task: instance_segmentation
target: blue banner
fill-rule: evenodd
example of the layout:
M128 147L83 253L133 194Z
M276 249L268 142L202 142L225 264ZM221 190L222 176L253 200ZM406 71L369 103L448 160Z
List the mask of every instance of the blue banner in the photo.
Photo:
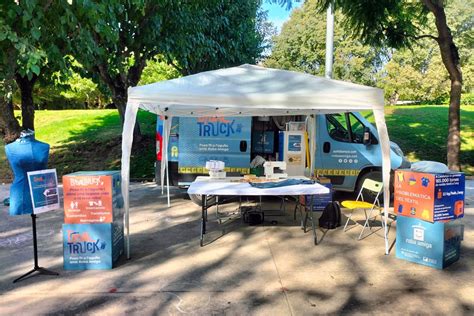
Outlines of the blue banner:
M116 261L123 252L124 243L123 232L123 224L119 221L114 223L104 224L63 224L63 246L64 268L66 270L108 269L111 269Z

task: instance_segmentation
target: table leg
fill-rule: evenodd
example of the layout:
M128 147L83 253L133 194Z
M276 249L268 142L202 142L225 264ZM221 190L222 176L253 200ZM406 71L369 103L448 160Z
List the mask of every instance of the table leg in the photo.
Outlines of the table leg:
M299 204L298 206L299 201L296 201L295 205L294 212L293 220L296 221L296 214Z
M221 218L219 212L219 196L216 196L216 217L218 221L219 224L221 224Z
M204 235L206 232L206 214L205 216L206 208L206 204L207 196L203 194L204 195L201 195L202 212L201 227L200 245L202 248L203 244Z
M317 234L315 224L314 218L313 203L313 195L311 195L310 211L311 213L312 229L313 233L314 243L316 245L318 244L317 239Z
M305 212L304 217L302 217L302 222L301 227L302 225L301 230L302 228L305 234L306 232L306 227L308 216L307 206L304 206Z
M205 223L206 223L205 227L207 226L208 214L208 210L209 206L208 204L209 200L209 196L207 195L205 195L205 207L204 211ZM206 229L205 232L206 234Z

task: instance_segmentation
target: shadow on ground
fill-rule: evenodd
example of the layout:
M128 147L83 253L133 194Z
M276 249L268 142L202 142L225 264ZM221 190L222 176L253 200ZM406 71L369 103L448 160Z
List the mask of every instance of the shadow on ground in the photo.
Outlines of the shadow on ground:
M327 232L321 245L313 246L311 232L303 233L299 226L299 218L294 222L291 206L286 217L278 217L278 225L247 226L237 219L223 235L220 227L215 222L214 212L210 213L210 232L208 238L214 241L203 248L199 246L200 221L200 209L189 201L182 199L179 191L173 190L172 208L168 208L159 188L151 184L132 185L131 200L131 259L121 258L116 268L104 271L66 271L62 270L61 211L40 215L38 227L40 255L40 264L47 268L60 272L60 277L36 276L14 285L10 282L17 276L27 271L33 265L29 217L7 217L5 208L0 209L5 220L1 223L0 244L1 271L0 282L1 309L7 314L68 314L72 313L111 314L266 314L371 313L388 312L395 313L471 314L474 307L472 294L474 277L472 271L474 260L474 210L469 208L464 221L466 227L461 260L445 270L436 270L396 259L393 253L384 256L384 241L376 234L357 242L358 227L344 233L339 229ZM236 204L227 204L221 211L232 211ZM390 235L393 241L394 229Z

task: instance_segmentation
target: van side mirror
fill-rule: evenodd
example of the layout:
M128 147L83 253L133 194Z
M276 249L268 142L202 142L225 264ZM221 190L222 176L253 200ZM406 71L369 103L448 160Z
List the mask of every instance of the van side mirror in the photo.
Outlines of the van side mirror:
M372 144L372 133L371 133L369 128L367 127L365 127L364 130L363 139L363 143L364 145L368 145Z

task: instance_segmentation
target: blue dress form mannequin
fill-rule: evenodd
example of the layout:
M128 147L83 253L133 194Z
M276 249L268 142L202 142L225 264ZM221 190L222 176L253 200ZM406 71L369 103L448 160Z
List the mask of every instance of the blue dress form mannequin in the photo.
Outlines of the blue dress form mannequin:
M36 140L33 131L29 130L21 133L20 137L15 141L5 146L6 155L10 163L14 176L14 180L10 188L10 207L9 211L10 215L17 215L32 214L33 210L28 181L26 172L46 169L47 165L50 145Z

